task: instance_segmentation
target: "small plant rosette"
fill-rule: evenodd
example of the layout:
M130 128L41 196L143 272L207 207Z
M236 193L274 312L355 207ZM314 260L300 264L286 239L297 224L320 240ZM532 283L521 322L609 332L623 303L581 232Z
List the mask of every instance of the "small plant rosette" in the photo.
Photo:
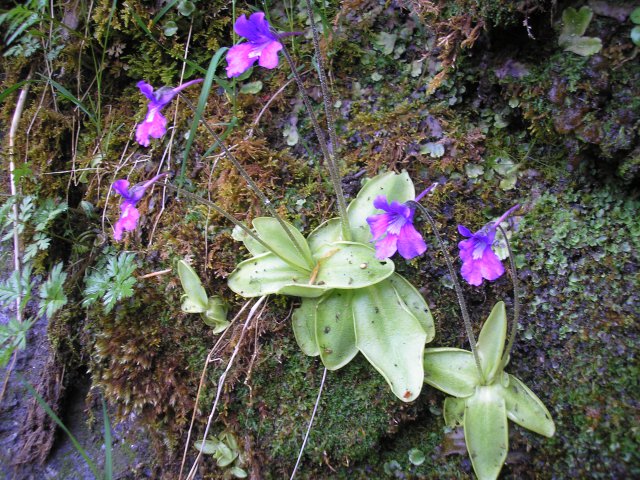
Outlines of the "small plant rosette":
M481 331L477 344L477 350L482 374L478 369L471 351L454 348L426 348L424 362L426 383L452 396L445 399L443 412L446 425L450 427L463 426L466 446L476 475L482 480L496 479L506 459L508 451L508 419L523 427L547 437L554 436L555 426L550 414L542 402L524 383L514 376L506 373L501 366L507 330L507 320L504 302L497 302Z
M270 247L271 252L250 236L238 230L234 232L235 238L242 241L253 256L239 264L229 277L229 288L243 297L255 297L270 294L281 294L301 297L302 303L293 313L292 321L295 337L302 351L309 356L319 356L327 369L336 370L347 365L360 351L383 376L396 396L406 402L415 400L421 391L424 375L422 360L425 346L435 335L433 318L423 297L408 281L396 273L392 260L378 260L371 245L371 234L366 218L378 212L372 203L379 194L402 203L415 198L415 189L407 173L396 174L391 172L374 177L367 182L347 209L352 237L349 242L343 239L340 218L325 221L306 238L292 225L286 225L299 247L295 244L279 222L272 218L262 217L253 220L254 233Z

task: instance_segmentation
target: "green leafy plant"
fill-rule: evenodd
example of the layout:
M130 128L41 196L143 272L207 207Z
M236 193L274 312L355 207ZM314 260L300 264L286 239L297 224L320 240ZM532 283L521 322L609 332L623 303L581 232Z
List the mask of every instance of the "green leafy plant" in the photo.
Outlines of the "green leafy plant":
M135 259L135 254L131 253L123 252L117 255L113 254L107 255L103 261L99 263L97 267L85 280L84 299L81 305L88 307L101 300L106 313L110 312L120 300L133 297L136 280L133 274L136 268Z
M183 295L181 309L187 313L201 313L204 323L212 327L215 334L219 333L225 330L229 325L227 318L227 307L219 296L216 295L208 297L196 272L185 261L181 260L178 263L178 273L185 294Z
M63 285L68 275L62 271L63 263L61 262L53 267L49 274L49 278L43 284L40 288L39 294L42 300L40 306L38 314L40 316L46 315L47 317L51 318L55 312L62 308L67 302L67 297L63 290Z
M555 431L554 423L547 409L537 396L518 378L504 372L505 357L509 355L504 351L507 328L507 322L504 302L497 302L481 331L476 347L480 365L476 364L473 352L454 348L428 348L425 353L425 382L452 396L445 400L443 414L448 427L463 426L467 449L477 476L481 479L497 479L508 452L508 419L543 436L552 437Z
M588 6L583 6L580 10L570 7L564 10L562 15L563 27L558 40L559 45L566 51L572 52L582 56L590 56L599 52L602 48L602 43L600 39L596 37L590 37L584 36L593 16L593 12Z
M11 9L0 15L0 26L4 26L5 33L3 37L4 45L8 49L2 54L5 56L18 56L29 57L42 48L39 40L31 29L35 25L39 22L47 5L46 0L29 0L23 5L18 5Z
M26 346L26 337L29 330L34 322L33 320L20 322L15 318L11 318L7 324L0 324L0 367L6 366L11 356L15 350L23 350Z
M204 454L211 455L215 458L217 466L221 468L228 468L228 473L236 478L247 478L247 472L241 466L244 462L243 458L236 439L233 433L225 431L213 438L209 438L203 441L199 441L195 442L195 448Z
M422 362L415 362L423 356L425 343L431 341L435 333L433 319L424 298L407 280L395 273L393 261L376 259L374 249L370 247L371 234L365 218L375 213L373 199L377 194L401 202L415 198L414 186L407 173L387 173L371 179L347 208L352 241L344 241L340 218L334 218L323 223L306 238L291 225L286 225L298 244L298 249L283 227L273 218L258 218L253 221L255 233L268 249L251 237L237 234L253 257L239 264L229 278L229 288L244 297L255 297L275 293L302 297L302 304L294 312L292 321L296 340L305 354L320 357L326 368L336 370L346 365L360 352L385 378L396 396L404 401L412 401L419 395L423 381Z
M23 198L18 205L18 216L16 221L12 207L17 200L11 196L0 209L0 221L3 231L7 231L0 240L4 241L13 238L14 232L23 237L25 243L22 261L27 263L34 259L39 252L48 250L51 240L49 230L54 220L61 214L67 211L68 207L66 203L49 198L39 203L36 197L30 195Z

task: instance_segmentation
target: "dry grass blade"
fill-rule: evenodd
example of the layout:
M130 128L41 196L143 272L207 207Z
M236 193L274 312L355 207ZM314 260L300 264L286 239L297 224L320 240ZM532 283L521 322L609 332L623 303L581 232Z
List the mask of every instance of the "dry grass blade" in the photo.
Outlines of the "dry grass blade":
M255 316L258 309L267 297L262 295L251 308L244 323L238 340L225 370L219 378L217 391L213 406L207 422L205 430L202 436L203 442L207 438L217 407L224 385L225 380L241 347L246 332L251 321ZM186 478L188 480L194 480L197 470L197 465L202 457L202 453L200 450Z

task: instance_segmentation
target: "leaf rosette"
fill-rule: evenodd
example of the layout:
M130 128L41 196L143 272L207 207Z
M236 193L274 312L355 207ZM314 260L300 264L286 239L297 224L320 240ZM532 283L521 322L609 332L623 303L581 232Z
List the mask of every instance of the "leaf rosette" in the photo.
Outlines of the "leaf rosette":
M472 352L454 348L427 348L424 356L425 382L452 396L445 400L443 412L445 421L448 427L463 426L466 446L476 475L482 480L497 478L508 454L508 419L527 429L548 437L554 436L555 426L550 414L540 399L519 379L503 371L501 365L506 336L507 322L504 302L497 302L485 323L478 338L477 349L480 365L478 369Z
M234 230L234 237L242 241L253 256L239 264L229 278L229 287L238 294L249 298L273 293L302 297L302 304L293 312L293 327L296 340L305 354L319 357L329 370L337 370L350 362L359 351L382 374L396 396L404 401L412 401L419 395L424 379L423 358L425 344L433 339L435 332L432 316L423 297L406 279L395 273L393 261L376 259L366 218L376 213L373 201L376 196L385 195L391 200L404 202L415 198L414 186L407 173L379 175L367 182L347 209L352 237L348 242L343 238L340 218L325 221L306 238L291 225L286 224L290 234L273 218L256 218L253 222L254 233L270 247L265 247L253 238L239 230Z

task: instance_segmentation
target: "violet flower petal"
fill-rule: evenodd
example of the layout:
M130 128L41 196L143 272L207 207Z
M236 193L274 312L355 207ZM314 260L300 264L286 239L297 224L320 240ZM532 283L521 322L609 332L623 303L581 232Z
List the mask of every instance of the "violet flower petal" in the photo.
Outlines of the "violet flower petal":
M392 256L397 250L398 235L388 234L383 238L377 241L375 245L376 254L375 255L377 259L382 260L386 259Z
M386 213L370 216L366 219L371 231L376 251L376 258L381 259L389 258L397 251L406 259L411 259L425 252L428 247L420 234L413 225L414 211L405 204L394 201L390 203L383 194L375 198L373 203L374 207Z
M388 213L366 217L366 220L369 225L372 235L374 241L379 239L387 233L387 229L389 225L393 220L393 216Z
M397 246L399 255L408 260L416 257L424 253L427 249L427 245L419 232L415 228L412 223L406 223L402 228L398 237Z
M458 232L462 235L466 237L472 237L473 235L473 233L466 227L462 225L458 225Z
M125 179L119 179L114 182L112 186L113 190L114 190L124 198L127 199L129 198L129 193L128 189L129 185L129 181Z
M259 59L259 65L265 68L270 69L277 67L278 63L278 52L284 47L280 42L274 41L266 45L262 50Z
M151 101L155 101L156 99L153 93L154 90L152 86L144 81L143 82L142 80L137 83L137 87L140 89L141 93Z
M244 37L251 42L256 43L261 43L270 40L277 40L277 36L272 32L263 12L254 12L248 19L243 15L237 19L234 28L235 32L240 36Z
M498 257L491 249L487 249L481 259L472 259L463 263L461 270L461 274L468 283L475 286L481 285L484 279L491 281L494 281L504 274L504 267Z
M161 112L161 109L165 107L180 91L196 83L200 83L204 79L194 79L175 88L169 87L162 87L154 91L151 85L143 81L139 81L137 85L143 95L149 99L149 102L145 119L136 127L136 140L141 146L148 147L150 144L150 138L160 139L167 131L167 120Z
M150 138L160 139L167 131L167 120L162 113L160 113L158 108L150 108L144 121L139 124L136 129L136 140L141 146L148 147L150 144Z
M226 67L227 77L236 77L240 75L250 68L258 59L257 55L252 56L254 48L254 45L250 43L244 43L233 46L228 52L226 58L229 65Z
M119 218L114 227L114 239L120 241L124 232L135 230L140 214L136 207L136 205L142 198L146 190L157 181L167 175L167 173L162 173L145 182L139 183L128 189L129 181L122 179L117 180L112 184L112 188L123 197L123 201L120 206L121 213Z
M121 207L122 212L119 219L114 226L114 239L120 242L124 231L131 231L135 230L140 215L133 203L125 202Z
M229 49L226 57L228 64L227 69L227 77L237 77L249 69L257 61L259 61L259 65L265 68L272 69L278 65L278 52L284 47L279 41L278 35L272 32L263 12L256 12L247 19L244 15L238 18L234 26L235 33L249 40L245 43L236 45Z
M469 239L458 242L459 255L463 263L461 269L461 274L468 283L475 286L481 285L484 279L491 281L495 280L504 274L504 267L492 248L495 240L497 226L519 207L519 204L511 208L496 221L486 225L475 233L471 233L469 229L461 225L458 225L458 232Z

